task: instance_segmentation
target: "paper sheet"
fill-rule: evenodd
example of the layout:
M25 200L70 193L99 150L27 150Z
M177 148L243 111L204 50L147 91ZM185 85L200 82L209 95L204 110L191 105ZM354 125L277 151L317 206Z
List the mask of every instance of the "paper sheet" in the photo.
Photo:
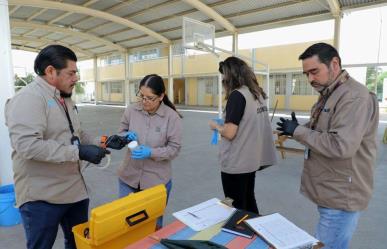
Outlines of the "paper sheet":
M298 248L314 244L319 241L313 237L278 213L273 214L252 219L249 219L245 221L248 225L277 249L289 249Z
M221 203L219 199L214 198L199 204L183 210L173 213L173 216L180 220L182 222L191 228L196 231L200 231L225 220L228 219L235 209L227 206Z

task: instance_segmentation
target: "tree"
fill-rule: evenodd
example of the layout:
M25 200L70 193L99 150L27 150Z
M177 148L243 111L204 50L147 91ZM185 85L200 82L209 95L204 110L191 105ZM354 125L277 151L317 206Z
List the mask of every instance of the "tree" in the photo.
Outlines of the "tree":
M35 77L34 74L30 73L28 73L27 76L23 77L19 77L16 73L15 76L15 83L14 83L16 92L17 91L21 89L21 88L27 85L33 81ZM85 87L85 82L77 82L77 83L75 86L75 93L78 94L84 94L85 92L84 85Z
M84 94L85 92L85 91L84 87L86 83L84 82L77 82L75 86L75 93L78 94Z
M387 79L387 71L383 71L380 67L374 66L370 67L367 67L366 80L366 85L369 90L373 92L376 92L378 99L380 100L382 99L383 91L383 82L386 77ZM375 81L376 83L377 91L375 91Z
M19 77L16 73L15 76L15 81L14 86L15 84L15 90L17 91L21 89L23 87L27 85L33 81L35 77L34 74L30 73L29 73L24 77Z

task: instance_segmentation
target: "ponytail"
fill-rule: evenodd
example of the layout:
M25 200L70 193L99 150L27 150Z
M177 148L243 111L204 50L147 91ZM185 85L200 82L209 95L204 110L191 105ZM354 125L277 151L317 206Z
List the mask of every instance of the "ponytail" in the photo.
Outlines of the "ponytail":
M179 116L180 118L184 118L183 117L177 110L174 104L171 102L166 94L164 94L163 100L162 100L165 105L166 105L175 111L176 111L176 112Z

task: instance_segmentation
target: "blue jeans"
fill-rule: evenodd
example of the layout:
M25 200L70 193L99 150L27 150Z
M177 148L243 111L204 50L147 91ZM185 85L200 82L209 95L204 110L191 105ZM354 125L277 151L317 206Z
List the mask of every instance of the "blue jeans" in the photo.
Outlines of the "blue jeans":
M142 191L138 188L134 188L126 184L126 183L119 179L119 197L121 198L126 196L132 193ZM170 193L172 187L172 183L170 179L165 185L167 193L167 204L168 202L168 201ZM162 216L158 218L156 225L156 229L158 229L162 228L163 224L163 216Z
M55 241L59 225L61 225L64 235L66 249L76 249L74 237L72 231L72 227L88 221L88 214L89 198L75 203L65 204L53 204L42 201L34 201L25 203L20 207L20 211L27 241L27 249L51 249Z
M353 212L335 209L327 208L319 206L318 209L320 216L319 222L317 226L316 233L316 238L325 244L324 248L333 249L345 249L349 248L350 241L357 226L358 221L360 216L360 211Z

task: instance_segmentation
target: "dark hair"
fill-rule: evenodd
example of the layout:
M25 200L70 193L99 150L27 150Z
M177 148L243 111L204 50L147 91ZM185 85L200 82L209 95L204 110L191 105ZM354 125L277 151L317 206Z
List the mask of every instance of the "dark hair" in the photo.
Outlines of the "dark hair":
M260 101L259 97L261 96L265 99L267 99L267 95L260 86L253 71L247 64L247 63L240 59L232 56L223 61L219 63L219 71L223 76L223 85L225 89L226 93L224 98L227 99L233 90L239 88L244 85L248 87L250 91L253 95L256 100Z
M155 95L160 96L164 93L163 102L166 105L178 113L178 114L182 119L182 115L177 111L175 106L174 105L169 99L165 91L166 91L163 80L159 75L155 74L150 74L148 75L147 75L141 80L139 85L139 89L143 86L150 88Z
M311 57L315 55L317 55L321 63L324 63L328 68L330 65L330 63L334 57L337 57L339 61L339 65L341 69L341 59L339 55L337 50L331 45L326 43L316 43L307 48L299 57L299 60L303 60Z
M70 49L66 47L59 45L49 45L41 50L37 56L34 63L34 70L36 74L40 76L45 75L45 69L50 65L59 70L67 67L67 60L75 61L76 63L77 59L77 58L74 52Z

